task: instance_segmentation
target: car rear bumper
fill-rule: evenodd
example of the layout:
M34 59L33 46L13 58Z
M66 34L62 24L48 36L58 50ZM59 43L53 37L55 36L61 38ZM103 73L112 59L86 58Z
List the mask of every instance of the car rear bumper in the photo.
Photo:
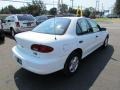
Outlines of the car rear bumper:
M34 30L32 29L36 27L30 27L28 28L16 28L16 31L14 32L18 33L23 32L30 31Z
M20 66L27 70L37 74L42 74L43 75L52 73L60 70L64 68L64 65L66 58L65 56L56 58L54 59L48 58L44 59L29 55L22 52L16 47L16 46L12 48L13 55L15 60L17 61L16 57L17 58L19 58L21 60L22 64L19 64Z

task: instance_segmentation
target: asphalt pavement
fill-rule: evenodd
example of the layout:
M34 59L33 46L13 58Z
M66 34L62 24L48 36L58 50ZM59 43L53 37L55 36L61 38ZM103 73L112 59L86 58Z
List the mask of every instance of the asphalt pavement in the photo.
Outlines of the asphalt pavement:
M110 34L109 45L106 49L102 49L100 48L88 56L81 62L79 71L72 77L64 77L61 72L58 72L53 74L42 76L44 75L38 75L30 72L21 68L12 57L12 52L11 50L14 45L15 45L15 41L7 34L6 35L5 42L0 44L0 90L120 90L120 23L100 23L102 27L107 27L108 30Z

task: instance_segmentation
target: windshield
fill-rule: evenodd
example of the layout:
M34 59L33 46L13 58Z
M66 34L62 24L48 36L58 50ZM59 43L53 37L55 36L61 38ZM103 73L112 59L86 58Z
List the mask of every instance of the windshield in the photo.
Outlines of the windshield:
M24 16L20 15L22 16L17 16L19 21L26 21L24 20L30 21L34 21L34 17L31 15L22 15Z
M71 20L70 19L57 17L58 18L53 18L46 21L42 23L32 30L35 32L47 34L51 34L56 35L54 34L59 35L63 35L67 29L69 25Z

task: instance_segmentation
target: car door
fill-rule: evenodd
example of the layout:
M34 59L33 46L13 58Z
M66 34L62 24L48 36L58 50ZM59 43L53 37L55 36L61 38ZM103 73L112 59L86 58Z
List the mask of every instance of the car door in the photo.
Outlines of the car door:
M89 54L94 50L94 46L95 40L96 39L94 35L87 22L86 19L80 19L77 21L76 30L78 43L78 47L81 48L82 48L83 52L83 53L82 57L83 55L82 59L83 58Z
M88 21L91 27L96 38L95 43L95 48L97 48L101 46L102 45L105 38L102 32L101 30L100 32L100 27L94 20L88 19Z

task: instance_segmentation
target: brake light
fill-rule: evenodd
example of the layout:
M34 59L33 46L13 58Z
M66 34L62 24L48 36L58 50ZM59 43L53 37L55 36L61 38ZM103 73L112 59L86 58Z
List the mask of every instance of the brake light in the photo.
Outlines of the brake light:
M16 22L16 27L20 27L20 23L18 22Z
M48 53L53 51L53 48L49 46L43 45L33 44L31 47L32 50L37 51L43 53Z

